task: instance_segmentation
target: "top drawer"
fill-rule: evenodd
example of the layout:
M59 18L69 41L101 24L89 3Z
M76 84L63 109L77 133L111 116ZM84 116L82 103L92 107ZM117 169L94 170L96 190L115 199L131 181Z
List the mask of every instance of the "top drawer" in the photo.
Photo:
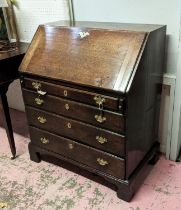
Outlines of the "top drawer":
M28 79L24 79L23 84L24 87L30 89L36 90L40 90L49 94L52 95L68 98L77 101L85 103L98 107L100 106L104 108L119 111L117 110L122 110L123 104L123 99L119 99L118 97L112 97L94 93L82 90L80 90L64 86L60 85L53 84L36 80Z

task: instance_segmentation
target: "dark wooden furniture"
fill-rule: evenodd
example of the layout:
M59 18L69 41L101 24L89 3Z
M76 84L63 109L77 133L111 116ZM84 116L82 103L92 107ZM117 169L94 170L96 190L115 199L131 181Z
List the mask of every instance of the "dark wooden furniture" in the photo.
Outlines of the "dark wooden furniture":
M14 81L14 79L18 78L18 68L21 62L26 51L28 45L25 43L20 43L16 50L12 50L7 52L8 53L1 53L0 51L0 109L1 115L3 119L5 128L7 133L8 139L10 146L12 154L12 159L14 159L16 155L16 150L14 140L12 127L11 122L8 105L6 94L8 90L9 85Z
M148 164L156 162L158 158L159 145L157 139L159 108L159 100L161 92L166 27L155 25L113 24L86 22L77 22L70 26L68 21L59 23L47 25L39 27L27 53L20 67L23 93L29 125L31 141L29 145L30 159L38 163L44 155L54 156L67 161L103 177L117 186L118 190L118 196L124 200L129 201L147 173Z

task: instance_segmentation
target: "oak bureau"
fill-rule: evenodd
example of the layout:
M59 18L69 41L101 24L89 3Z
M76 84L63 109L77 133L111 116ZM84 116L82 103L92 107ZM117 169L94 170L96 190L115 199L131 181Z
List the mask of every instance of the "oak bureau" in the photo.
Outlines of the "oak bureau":
M129 201L149 171L150 165L157 161L159 152L158 133L159 110L164 58L166 26L110 23L84 22L73 22L64 21L40 26L39 27L19 68L23 94L29 126L31 142L29 144L30 159L39 163L43 156L55 157L103 177L117 187L117 195L124 200Z

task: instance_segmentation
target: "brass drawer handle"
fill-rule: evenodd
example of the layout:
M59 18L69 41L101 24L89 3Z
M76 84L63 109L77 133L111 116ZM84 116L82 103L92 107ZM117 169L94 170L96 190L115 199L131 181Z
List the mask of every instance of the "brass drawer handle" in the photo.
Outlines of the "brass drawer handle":
M96 136L96 140L101 144L105 144L107 141L107 139L103 137L99 136Z
M65 104L65 109L68 110L70 109L69 104Z
M66 98L68 94L67 90L64 90L64 95Z
M68 146L71 151L74 147L74 145L70 143L69 142Z
M47 92L40 90L41 86L41 83L37 82L32 82L32 85L34 89L36 89L38 94L43 96L47 94Z
M38 82L32 82L32 84L33 88L37 90L41 88L41 84Z
M40 123L45 124L47 122L46 118L38 116L40 117L37 118Z
M97 122L102 123L106 121L106 117L104 117L101 115L95 115L95 118Z
M100 96L95 96L94 99L97 105L98 103L99 106L104 104L102 103L105 103L106 101L106 99Z
M67 123L67 127L70 129L72 127L71 123Z
M45 138L41 138L40 140L42 144L49 144L49 140Z
M38 105L42 105L44 102L45 101L39 98L35 98L35 103Z
M97 163L98 161L99 165L103 166L108 165L108 162L106 160L99 158L97 158Z
M44 96L48 93L46 92L41 90L37 90L37 93L42 96Z

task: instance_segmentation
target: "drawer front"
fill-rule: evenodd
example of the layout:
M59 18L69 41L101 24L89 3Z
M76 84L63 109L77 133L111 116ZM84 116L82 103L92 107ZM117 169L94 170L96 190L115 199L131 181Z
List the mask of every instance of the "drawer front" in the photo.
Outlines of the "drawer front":
M115 133L102 129L83 123L77 121L60 116L59 116L32 108L31 108L27 106L26 108L29 124L34 126L51 132L56 134L70 138L75 139L78 141L83 142L87 144L119 156L124 156L125 154L125 137L116 133Z
M115 97L112 97L101 95L91 92L80 90L64 86L58 85L53 84L36 80L26 79L24 79L23 83L23 87L34 90L36 90L36 88L38 88L43 91L46 92L51 95L58 96L62 97L89 104L94 106L99 107L99 104L102 104L104 108L114 110L122 110L123 104L123 99L121 100Z
M51 112L62 115L67 116L71 118L83 121L104 128L120 133L124 133L124 117L120 114L119 114L104 110L103 112L100 110L91 106L86 105L72 101L61 98L58 98L54 96L47 95L43 97L39 97L37 93L35 92L30 91L26 90L23 90L23 94L25 103L26 104Z
M125 174L125 163L123 159L114 156L96 149L84 145L65 138L61 137L58 136L42 130L31 127L30 128L30 136L33 143L39 146L54 152L86 165L101 171L105 173L109 174L118 178L123 179Z

